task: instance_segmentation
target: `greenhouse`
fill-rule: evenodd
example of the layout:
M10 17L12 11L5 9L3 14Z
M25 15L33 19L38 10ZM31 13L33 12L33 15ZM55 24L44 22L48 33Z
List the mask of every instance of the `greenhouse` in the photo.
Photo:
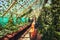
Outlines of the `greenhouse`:
M60 40L60 0L0 0L0 40ZM28 37L25 37L26 36Z

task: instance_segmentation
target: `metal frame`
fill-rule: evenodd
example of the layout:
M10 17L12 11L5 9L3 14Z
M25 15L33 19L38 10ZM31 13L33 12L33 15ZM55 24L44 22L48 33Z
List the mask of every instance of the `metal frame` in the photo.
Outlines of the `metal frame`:
M2 16L3 16L14 6L17 1L18 0L14 0L7 10L6 10ZM38 0L34 1L36 2L33 2L33 4L29 5L28 8L25 8L27 9L23 10L24 11L20 13L23 13L22 16L26 11L27 10L31 8L31 6L35 4ZM23 7L27 2L28 4L28 0L27 0L24 5L21 5L21 8L20 6L18 10ZM21 16L21 14L18 14L18 16ZM15 15L17 12L15 13L14 11Z

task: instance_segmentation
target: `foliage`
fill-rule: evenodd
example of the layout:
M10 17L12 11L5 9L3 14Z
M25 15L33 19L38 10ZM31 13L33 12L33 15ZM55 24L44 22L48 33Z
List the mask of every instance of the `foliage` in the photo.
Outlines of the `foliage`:
M38 21L37 27L38 25L38 31L43 35L42 40L60 40L60 0L52 0L51 3L52 1L51 5L50 3L48 7L44 6L41 13L40 12L41 15L39 17L37 23ZM49 8L49 6L50 6L50 7ZM40 22L40 23L39 24L39 22Z
M21 25L21 27L24 26L26 24L27 26L28 22L28 16L27 18L25 17L19 18L17 17L18 18L17 20L15 15L14 17L13 15L12 19L10 19L7 17L0 17L0 38L4 36L13 32L15 32L19 30Z

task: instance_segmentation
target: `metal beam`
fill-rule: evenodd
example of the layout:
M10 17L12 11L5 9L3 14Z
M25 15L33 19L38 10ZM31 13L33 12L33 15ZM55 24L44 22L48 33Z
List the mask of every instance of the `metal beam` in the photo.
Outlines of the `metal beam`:
M4 13L2 16L3 16L14 6L17 1L18 0L14 0L12 3Z
M37 0L34 2L32 3L34 4L29 5L24 11L19 14L18 13L18 17L22 17L20 16L22 15L27 11L29 11L27 10L31 8L31 6L33 6L35 4L37 4L35 3L39 1Z

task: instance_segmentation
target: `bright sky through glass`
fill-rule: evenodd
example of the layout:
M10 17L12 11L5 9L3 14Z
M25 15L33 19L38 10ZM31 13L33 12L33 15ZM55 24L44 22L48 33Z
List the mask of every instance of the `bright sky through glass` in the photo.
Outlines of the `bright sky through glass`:
M23 1L21 1L19 0L17 1L17 4L11 9L11 11L18 10L19 12L23 11L25 8L27 8L30 4L32 4L33 2L37 0L29 0L27 4L27 0L23 0ZM0 10L3 13L11 5L12 2L12 0L0 0ZM20 5L25 5L22 7L20 9L19 8L20 7ZM25 3L26 3L26 4ZM34 7L33 7L34 8ZM19 9L19 10L18 9Z

